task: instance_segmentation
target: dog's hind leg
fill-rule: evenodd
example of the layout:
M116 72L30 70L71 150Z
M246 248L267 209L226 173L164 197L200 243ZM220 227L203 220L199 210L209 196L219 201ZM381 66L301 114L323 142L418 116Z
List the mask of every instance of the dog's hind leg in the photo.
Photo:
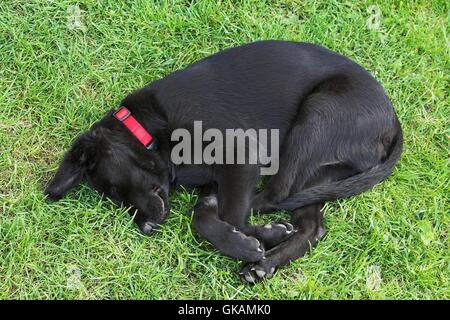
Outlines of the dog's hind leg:
M279 171L276 175L270 177L263 190L257 194L253 198L251 206L255 212L269 213L277 210L271 205L277 203L287 198L290 194L293 186L300 187L314 175L320 163L320 157L317 146L322 137L315 132L315 123L309 123L305 125L296 125L292 127L285 140L281 151Z
M252 202L252 207L255 211L270 212L276 209L291 210L311 204L353 196L369 189L387 177L400 157L402 145L402 136L400 127L394 111L388 99L378 83L364 74L350 74L333 77L320 84L302 103L298 114L281 148L279 172L270 178L263 191L256 195ZM313 179L323 167L344 169L354 175L349 175L341 181L331 181L308 188L307 183Z
M255 262L260 260L264 255L264 249L261 244L256 238L246 235L227 222L221 220L218 216L218 200L216 192L213 188L210 192L203 191L204 195L201 196L194 208L193 223L197 231L201 235L212 244L220 251L227 256L249 262Z
M290 194L293 187L300 188L312 177L320 166L325 157L328 157L331 151L326 144L331 138L327 128L328 124L319 113L317 114L316 109L324 108L333 109L335 102L331 99L325 103L321 95L315 94L305 100L300 108L300 110L287 133L281 146L279 160L279 170L277 174L270 177L262 190L253 198L251 207L256 211L264 213L274 211L272 204L277 203L287 198Z
M291 222L298 231L289 239L268 251L266 253L264 258L258 262L245 265L240 272L241 277L248 283L255 283L267 278L271 277L279 266L285 265L302 256L320 240L324 236L326 232L324 224L323 212L321 210L324 204L320 203L297 209L293 211Z

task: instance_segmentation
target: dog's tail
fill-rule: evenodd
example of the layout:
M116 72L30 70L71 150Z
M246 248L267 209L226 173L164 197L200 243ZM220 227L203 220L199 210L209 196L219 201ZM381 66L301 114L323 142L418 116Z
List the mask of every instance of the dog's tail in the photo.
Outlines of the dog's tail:
M401 128L400 127L392 143L387 157L385 161L373 167L368 170L342 180L332 182L312 187L301 191L278 203L270 205L271 207L280 210L291 210L312 204L327 201L353 196L368 190L388 177L392 172L395 165L399 159L402 151L403 139Z

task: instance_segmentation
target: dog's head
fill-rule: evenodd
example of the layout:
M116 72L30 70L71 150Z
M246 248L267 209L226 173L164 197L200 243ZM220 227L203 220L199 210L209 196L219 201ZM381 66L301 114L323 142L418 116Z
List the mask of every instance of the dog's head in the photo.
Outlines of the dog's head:
M92 128L75 139L70 149L66 154L55 175L46 188L45 193L51 200L57 200L61 198L71 189L78 185L81 181L85 181L95 189L117 203L132 207L131 213L136 212L135 221L143 233L150 234L164 221L169 212L168 194L171 176L167 159L162 151L157 149L148 150L134 140L128 131L116 120L110 117L92 126Z

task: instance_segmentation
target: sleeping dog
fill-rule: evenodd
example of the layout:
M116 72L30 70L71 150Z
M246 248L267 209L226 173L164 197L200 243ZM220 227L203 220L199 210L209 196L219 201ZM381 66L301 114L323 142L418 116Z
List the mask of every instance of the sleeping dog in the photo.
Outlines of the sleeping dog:
M353 196L369 189L389 176L401 153L403 141L401 128L395 112L381 85L363 68L348 58L313 44L282 41L261 41L225 50L190 65L129 94L118 106L75 140L45 192L53 200L61 198L71 189L83 181L118 203L133 207L135 223L146 234L150 234L163 223L169 212L168 194L171 188L181 185L200 188L199 198L193 210L193 224L199 233L225 255L247 262L240 273L243 280L253 283L272 276L277 268L299 258L326 233L322 210L323 202ZM248 149L243 162L174 163L172 150L177 146L172 136L176 130L193 133L195 121L202 121L203 129L215 129L218 133L237 128L244 130L277 129L279 143L277 172L267 177L262 189L256 192L262 169L268 164L248 162L250 155L256 151ZM255 212L268 213L286 209L292 213L290 222L278 221L264 225L250 225L248 220L252 208ZM205 142L199 146L186 143L193 147L182 150L181 156L185 156L195 148L206 149ZM234 160L233 148L223 151Z

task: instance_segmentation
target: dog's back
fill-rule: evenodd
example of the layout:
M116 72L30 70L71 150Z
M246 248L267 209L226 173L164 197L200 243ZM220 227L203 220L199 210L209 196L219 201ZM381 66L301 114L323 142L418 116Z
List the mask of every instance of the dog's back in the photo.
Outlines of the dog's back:
M232 127L249 128L280 128L283 137L284 131L294 119L302 102L313 89L330 77L353 73L365 78L366 85L379 86L369 73L348 58L322 47L313 44L282 41L261 41L225 50L190 65L184 69L173 73L162 79L153 83L149 87L156 92L157 100L169 111L168 115L173 117L170 121L181 126L190 124L198 114L204 115L206 125L216 128Z

